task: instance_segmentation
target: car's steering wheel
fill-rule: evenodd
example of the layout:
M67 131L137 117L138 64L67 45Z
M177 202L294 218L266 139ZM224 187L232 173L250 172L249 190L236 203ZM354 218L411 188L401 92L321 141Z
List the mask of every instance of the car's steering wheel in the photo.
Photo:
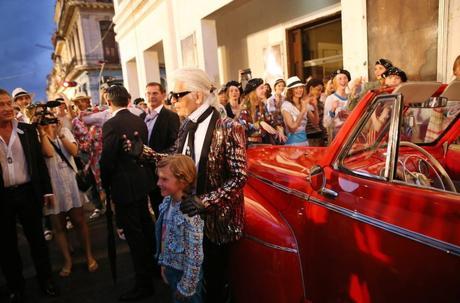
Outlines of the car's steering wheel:
M424 149L421 147L411 142L407 141L401 141L399 145L401 146L399 147L410 147L416 150L422 154L431 162L431 166L435 169L437 173L439 173L441 184L442 182L444 189L446 184L449 189L449 190L453 192L457 192L454 184L452 180L449 176L448 174L436 158L434 157ZM411 173L412 174L413 173L409 171L409 173Z

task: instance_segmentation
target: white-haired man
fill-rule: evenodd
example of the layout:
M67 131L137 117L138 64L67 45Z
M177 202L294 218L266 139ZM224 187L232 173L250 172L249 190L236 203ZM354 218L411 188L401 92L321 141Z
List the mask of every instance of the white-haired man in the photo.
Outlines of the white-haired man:
M169 94L179 116L187 117L181 126L176 142L169 152L187 154L193 158L197 167L197 181L195 191L181 202L181 211L191 216L200 215L205 219L204 241L203 245L204 253L203 271L204 276L205 302L226 302L229 295L228 263L229 243L237 240L241 237L243 228L243 188L246 182L246 164L245 135L243 127L231 119L222 117L216 108L219 104L213 92L213 87L208 75L200 69L182 68L173 73L174 91ZM134 154L142 154L140 159L156 161L165 156L145 146L141 152L140 144L126 141L125 147Z

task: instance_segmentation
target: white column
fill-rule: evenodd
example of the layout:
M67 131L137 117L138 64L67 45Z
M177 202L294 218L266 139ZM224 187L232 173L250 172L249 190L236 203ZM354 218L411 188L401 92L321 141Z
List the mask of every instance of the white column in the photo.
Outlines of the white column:
M341 0L342 18L342 24L343 62L344 68L348 70L351 74L352 78L355 78L363 76L368 78L368 53L367 24L366 0Z
M171 73L178 68L179 64L180 45L177 43L176 30L176 19L175 19L173 2L174 1L170 0L165 1L167 15L165 19L167 20L166 32L163 39L164 61L165 59L166 77L168 78ZM168 88L169 90L172 88Z
M460 55L460 31L458 30L460 27L460 1L454 0L444 0L447 4L449 8L447 14L448 20L447 45L444 44L444 47L447 47L447 57L444 78L439 80L444 80L448 82L453 78L453 73L452 68L456 57Z
M139 91L139 85L137 67L136 59L134 58L124 63L123 73L123 77L125 81L125 85L128 91L131 95L133 100L138 97L140 96Z
M81 16L80 18L78 18L76 23L77 25L78 38L80 46L81 52L81 56L82 61L81 63L82 65L86 65L87 63L86 56L87 48L84 37L84 34L82 22Z
M204 69L215 83L219 83L219 73L218 52L217 35L215 21L213 20L207 20L203 19L200 23L200 28L197 32L196 38L197 42L198 62L200 67Z
M160 77L159 62L158 53L159 52L146 50L143 54L144 62L143 66L145 77L145 81L146 81L145 85L150 82L156 82L160 83Z

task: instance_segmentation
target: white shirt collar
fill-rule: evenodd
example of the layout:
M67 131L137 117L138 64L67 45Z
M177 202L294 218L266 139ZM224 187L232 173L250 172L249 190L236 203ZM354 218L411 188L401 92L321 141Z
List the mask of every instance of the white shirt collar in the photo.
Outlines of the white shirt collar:
M112 113L112 117L113 117L122 110L127 109L126 107L122 107L124 108L120 108L116 110L113 112Z
M162 109L164 105L162 104L154 109L153 110L157 112L159 114ZM151 112L150 108L149 110L149 114Z
M188 116L189 119L194 122L197 122L198 118L211 106L207 103L204 103Z

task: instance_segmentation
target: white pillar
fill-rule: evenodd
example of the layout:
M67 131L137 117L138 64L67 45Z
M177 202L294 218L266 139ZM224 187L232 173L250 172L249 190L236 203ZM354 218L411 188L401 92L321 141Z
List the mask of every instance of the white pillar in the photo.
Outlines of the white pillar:
M366 0L341 0L342 16L342 24L343 62L344 68L348 70L351 74L352 78L355 78L363 76L368 78L368 52L367 23Z
M443 46L447 48L447 57L444 78L439 80L443 80L449 82L453 77L453 73L452 68L456 57L460 55L460 31L457 29L460 28L460 1L454 0L444 0L447 4L449 8L447 14L448 21L447 44Z
M201 19L200 29L197 32L196 39L197 37L197 44L198 60L199 66L205 70L211 78L216 84L219 82L219 72L218 53L217 34L215 22L214 20Z
M159 62L158 53L159 52L146 50L143 54L144 62L143 66L145 77L145 85L150 82L156 82L160 83L160 77Z
M125 79L125 83L124 83L128 91L131 95L133 100L138 97L140 96L139 91L139 85L136 60L135 58L133 59L128 61L124 63L123 74L123 78Z

